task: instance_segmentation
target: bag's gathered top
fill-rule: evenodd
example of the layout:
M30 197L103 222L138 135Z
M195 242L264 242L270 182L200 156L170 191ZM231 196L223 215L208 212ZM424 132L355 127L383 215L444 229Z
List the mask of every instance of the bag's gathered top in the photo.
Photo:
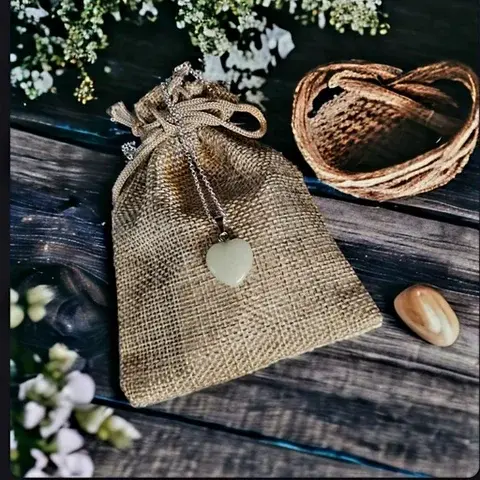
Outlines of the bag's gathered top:
M152 108L148 111L156 118L152 123L139 122L143 114L139 107L136 111L137 116L130 113L122 102L111 107L110 112L112 120L132 128L132 132L142 140L141 148L131 158L132 162L118 178L113 190L114 203L127 180L144 160L149 157L154 149L169 137L176 136L179 140L180 153L185 155L198 194L206 215L219 231L218 240L220 244L215 244L207 251L206 262L213 275L219 280L231 286L238 286L245 278L252 266L253 254L248 242L239 238L230 238L232 233L228 228L226 213L196 157L195 144L195 129L205 126L221 127L249 138L260 138L266 133L266 122L261 112L254 106L238 103L228 99L202 97L180 100L190 96L192 92L187 92L183 85L187 77L191 75L198 80L198 88L205 87L207 91L216 94L208 84L202 82L199 72L192 69L189 63L184 63L175 69L173 77L159 86L166 109L162 110ZM234 113L249 113L259 121L259 129L255 131L246 130L229 121ZM220 245L225 242L229 244Z
M126 152L130 159L113 188L112 230L118 309L122 390L134 406L147 405L192 392L254 372L279 360L297 355L329 343L354 336L377 327L382 323L379 311L329 234L298 170L276 151L255 141L266 131L266 121L258 108L240 103L238 98L221 85L204 81L185 64L176 69L172 77L142 97L131 114L121 102L111 108L112 119L130 127L142 142L137 149L127 145ZM256 131L243 128L233 118L250 113L260 125Z
M381 201L419 194L444 185L463 170L476 144L479 127L479 91L478 78L470 68L460 63L446 61L424 66L406 73L399 69L391 66L352 60L320 66L303 77L296 88L292 119L292 127L298 147L319 179L341 191L359 197ZM444 91L446 81L463 86L469 94L469 104L466 112L462 112L457 101Z

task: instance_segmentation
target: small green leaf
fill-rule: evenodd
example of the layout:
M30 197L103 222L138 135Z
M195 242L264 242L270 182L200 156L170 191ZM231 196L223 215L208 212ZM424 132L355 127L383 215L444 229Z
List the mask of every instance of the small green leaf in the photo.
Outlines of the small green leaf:
M12 463L11 466L11 472L14 477L21 478L22 476L22 471L21 466L17 463Z

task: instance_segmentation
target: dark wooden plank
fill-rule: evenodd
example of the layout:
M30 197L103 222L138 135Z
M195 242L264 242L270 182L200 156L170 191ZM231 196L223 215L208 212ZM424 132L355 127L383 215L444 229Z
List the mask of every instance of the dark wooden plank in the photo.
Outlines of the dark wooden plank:
M411 197L394 200L382 203L357 199L336 190L313 177L306 177L305 181L311 193L318 196L324 196L341 200L368 205L379 205L384 208L401 211L412 214L424 216L428 218L437 219L477 228L479 224L480 199L478 188L480 181L480 150L477 146L468 163L462 172L445 186L426 193Z
M471 475L477 470L478 430L478 230L371 207L360 206L336 200L316 198L331 232L384 313L385 325L373 333L326 347L294 359L286 360L253 375L153 407L159 412L175 413L303 444L333 448L398 467L438 475ZM113 277L109 249L97 239L108 234L102 222L108 222L109 189L122 160L13 130L12 136L12 245L13 279L25 286L34 281L50 280L59 286L59 294L45 323L31 326L37 344L44 344L58 333L71 345L76 345L88 359L102 395L119 398L116 358ZM395 295L411 283L430 283L441 288L459 316L462 327L459 340L451 348L441 349L428 345L411 334L393 315L392 301ZM76 206L62 207L72 194L76 200Z
M292 31L296 48L271 74L264 90L270 100L267 104L267 118L270 126L265 141L282 152L302 169L306 175L313 175L296 148L290 126L290 120L293 91L297 83L306 72L320 64L352 58L357 58L389 64L408 69L427 63L449 58L467 63L478 71L478 6L476 0L460 0L453 2L446 0L405 0L385 2L384 7L390 14L391 31L385 36L359 36L351 32L341 35L329 27L321 31L317 26L302 27L285 13L273 13L272 20ZM106 75L99 66L96 70L98 100L83 107L68 94L46 96L35 102L26 102L19 94L14 92L11 119L14 125L54 137L95 146L112 151L130 136L110 122L105 113L106 107L121 99L131 104L151 88L177 64L185 60L195 61L199 54L190 44L186 31L176 29L173 17L175 8L166 1L160 6L159 22L138 27L130 24L107 23L111 45L100 61L111 66L112 74ZM470 221L478 221L479 200L476 187L480 182L480 161L477 153L463 174L443 188L399 203L405 205ZM71 89L77 79L67 75L61 81L60 87ZM328 188L321 184L314 187L321 193L329 192Z
M122 478L169 478L173 477L192 478L214 477L219 478L328 478L357 477L370 478L403 476L396 472L343 462L279 447L268 446L230 434L205 428L185 425L159 418L153 418L137 413L124 413L120 414L129 421L142 433L143 437L135 443L132 449L120 452L107 444L92 440L86 445L95 463L95 477Z
M471 475L479 469L476 453L478 449L478 298L476 288L476 232L395 214L387 222L383 210L360 208L321 199L321 207L336 238L385 314L385 326L377 331L348 342L342 342L295 359L286 360L254 375L186 397L161 404L158 409L238 427L305 443L341 449L398 466L437 475ZM425 344L414 337L391 315L391 301L397 292L415 281L425 281L440 286L458 313L462 324L462 334L456 345L448 349L440 349ZM468 272L470 264L475 270Z
M425 210L432 214L437 215L442 213L451 216L457 217L474 223L472 225L478 228L479 216L479 206L480 208L478 185L480 185L480 149L477 147L474 151L468 163L462 172L447 185L422 195L404 199L400 199L391 203L413 207Z

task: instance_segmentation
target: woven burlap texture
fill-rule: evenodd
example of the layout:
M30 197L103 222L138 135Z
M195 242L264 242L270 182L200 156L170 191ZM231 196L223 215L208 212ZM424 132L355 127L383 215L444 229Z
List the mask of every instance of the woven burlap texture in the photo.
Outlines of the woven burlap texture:
M223 126L212 126L213 120L184 113L185 124L196 131L195 146L199 162L224 208L233 234L250 242L254 256L254 265L245 282L236 289L217 282L205 264L206 251L219 237L203 209L184 155L179 153L178 136L157 87L137 103L133 117L123 120L148 144L123 171L115 187L112 226L118 307L122 390L134 406L144 406L186 394L254 372L284 358L298 355L324 345L366 332L381 325L381 314L327 230L298 170L276 151ZM209 90L194 80L179 87L174 95L177 108L191 99L200 98L213 100L205 113L226 122L233 112L242 109L236 97L219 85L211 84ZM247 109L261 121L259 133L263 134L265 123L261 113L251 105ZM115 119L120 120L126 109L117 105Z

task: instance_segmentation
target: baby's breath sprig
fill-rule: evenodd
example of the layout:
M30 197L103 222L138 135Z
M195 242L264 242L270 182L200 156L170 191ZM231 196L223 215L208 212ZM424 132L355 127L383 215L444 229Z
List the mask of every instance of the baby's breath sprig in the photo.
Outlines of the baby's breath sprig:
M155 21L157 11L152 2L158 3L163 0L84 0L80 3L73 0L12 0L11 7L13 27L12 31L11 74L11 82L12 86L21 88L29 99L33 100L48 92L54 92L54 78L64 73L66 66L77 69L80 82L73 93L82 104L94 99L94 83L88 69L97 61L98 52L108 47L108 38L103 28L107 18L122 21L122 13Z
M157 6L164 0L84 0L80 2L73 0L11 0L11 7L14 26L11 59L11 84L15 87L20 87L31 100L47 92L55 92L54 77L63 74L65 67L72 67L78 70L79 85L74 90L75 97L84 104L95 98L94 82L89 72L89 67L97 61L99 52L108 47L107 20L123 21L127 17L136 21L148 20L155 21L158 16ZM264 48L260 56L252 45L252 34L271 36L270 32L275 31L277 46L279 30L285 32L283 43L287 44L289 32L269 23L266 16L268 9L285 10L303 24L317 24L322 29L328 24L343 34L347 28L362 35L366 32L372 35L388 33L389 27L385 15L380 11L382 0L172 0L178 7L175 21L178 28L187 30L193 45L197 47L203 55L206 70L219 63L212 59L228 52L229 58L225 63L228 71L221 74L216 73L219 80L239 79L244 83L245 75L241 71L267 70L277 64L273 54ZM259 96L259 90L249 92L255 97ZM293 41L290 46L283 51L293 49ZM252 60L258 58L259 66Z

